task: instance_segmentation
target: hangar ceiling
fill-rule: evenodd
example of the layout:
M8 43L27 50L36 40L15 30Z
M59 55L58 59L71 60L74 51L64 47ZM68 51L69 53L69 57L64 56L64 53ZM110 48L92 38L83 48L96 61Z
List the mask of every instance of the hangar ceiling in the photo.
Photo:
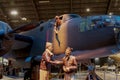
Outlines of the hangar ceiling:
M78 14L83 17L85 16L92 15L98 15L109 14L120 15L120 0L0 0L0 20L4 21L8 23L14 28L20 25L25 24L30 22L34 22L42 20L46 21L47 20L51 18L54 18L55 15L69 14L70 13ZM17 13L16 15L12 15L10 12L14 10L18 12Z

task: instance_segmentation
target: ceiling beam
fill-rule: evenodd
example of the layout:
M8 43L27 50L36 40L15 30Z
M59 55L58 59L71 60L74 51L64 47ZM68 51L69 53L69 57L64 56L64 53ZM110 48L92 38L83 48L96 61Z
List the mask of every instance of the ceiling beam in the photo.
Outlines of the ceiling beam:
M0 11L2 15L6 22L7 22L7 15L5 15L5 13L0 3Z
M36 12L36 17L37 21L40 21L39 14L38 10L37 5L35 2L35 0L31 0L34 8L35 14Z
M70 0L70 13L72 13L73 4L73 0Z
M4 19L8 24L12 26L12 24L10 22L7 14L5 14L5 12L0 3L0 12L2 15Z
M112 0L108 0L108 2L105 14L108 14L112 3Z

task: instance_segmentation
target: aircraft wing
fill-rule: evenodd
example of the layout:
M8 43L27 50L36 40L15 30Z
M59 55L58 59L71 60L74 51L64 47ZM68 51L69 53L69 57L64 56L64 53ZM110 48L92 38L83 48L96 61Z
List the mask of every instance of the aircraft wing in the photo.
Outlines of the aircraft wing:
M89 59L96 58L104 57L114 54L114 52L113 54L111 50L116 47L114 46L107 46L109 47L105 47L92 50L78 51L74 51L73 50L72 55L76 56L76 59L79 60ZM63 54L61 55L55 56L55 59L57 59L61 60L65 55Z

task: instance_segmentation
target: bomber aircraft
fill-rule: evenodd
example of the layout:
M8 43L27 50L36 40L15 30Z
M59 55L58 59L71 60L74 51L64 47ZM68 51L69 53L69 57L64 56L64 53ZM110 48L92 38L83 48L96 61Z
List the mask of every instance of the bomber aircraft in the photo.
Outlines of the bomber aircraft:
M48 21L41 23L35 27L36 26L31 26L32 24L28 26L26 25L17 29L13 31L19 32L19 34L15 34L15 39L18 40L20 39L22 41L14 41L14 42L11 49L13 50L17 50L19 51L24 48L30 46L29 53L29 55L30 57L35 56L41 56L44 50L45 50L45 46L46 42L52 42L54 47L53 54L54 52L57 56L58 54L57 58L61 58L67 46L69 46L73 48L73 50L72 54L75 55L78 60L81 59L90 58L107 56L113 54L113 53L117 48L119 51L119 36L120 20L120 16L112 15L106 15L88 16L83 18L80 16L76 14L64 14L60 16L58 16L60 20L61 24L59 26L58 32L57 34L54 30L54 25L56 21L55 18L51 19L48 20ZM22 42L25 41L29 43ZM19 36L22 35L23 37ZM29 38L26 38L27 37Z

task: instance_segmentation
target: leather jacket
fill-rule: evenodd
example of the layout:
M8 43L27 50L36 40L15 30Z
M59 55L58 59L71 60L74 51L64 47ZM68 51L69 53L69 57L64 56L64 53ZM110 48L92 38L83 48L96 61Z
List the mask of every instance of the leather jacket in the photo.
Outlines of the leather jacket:
M52 61L52 55L50 51L46 50L45 50L42 56L41 62L40 65L40 69L48 71L50 71L51 67L51 64L55 62Z

